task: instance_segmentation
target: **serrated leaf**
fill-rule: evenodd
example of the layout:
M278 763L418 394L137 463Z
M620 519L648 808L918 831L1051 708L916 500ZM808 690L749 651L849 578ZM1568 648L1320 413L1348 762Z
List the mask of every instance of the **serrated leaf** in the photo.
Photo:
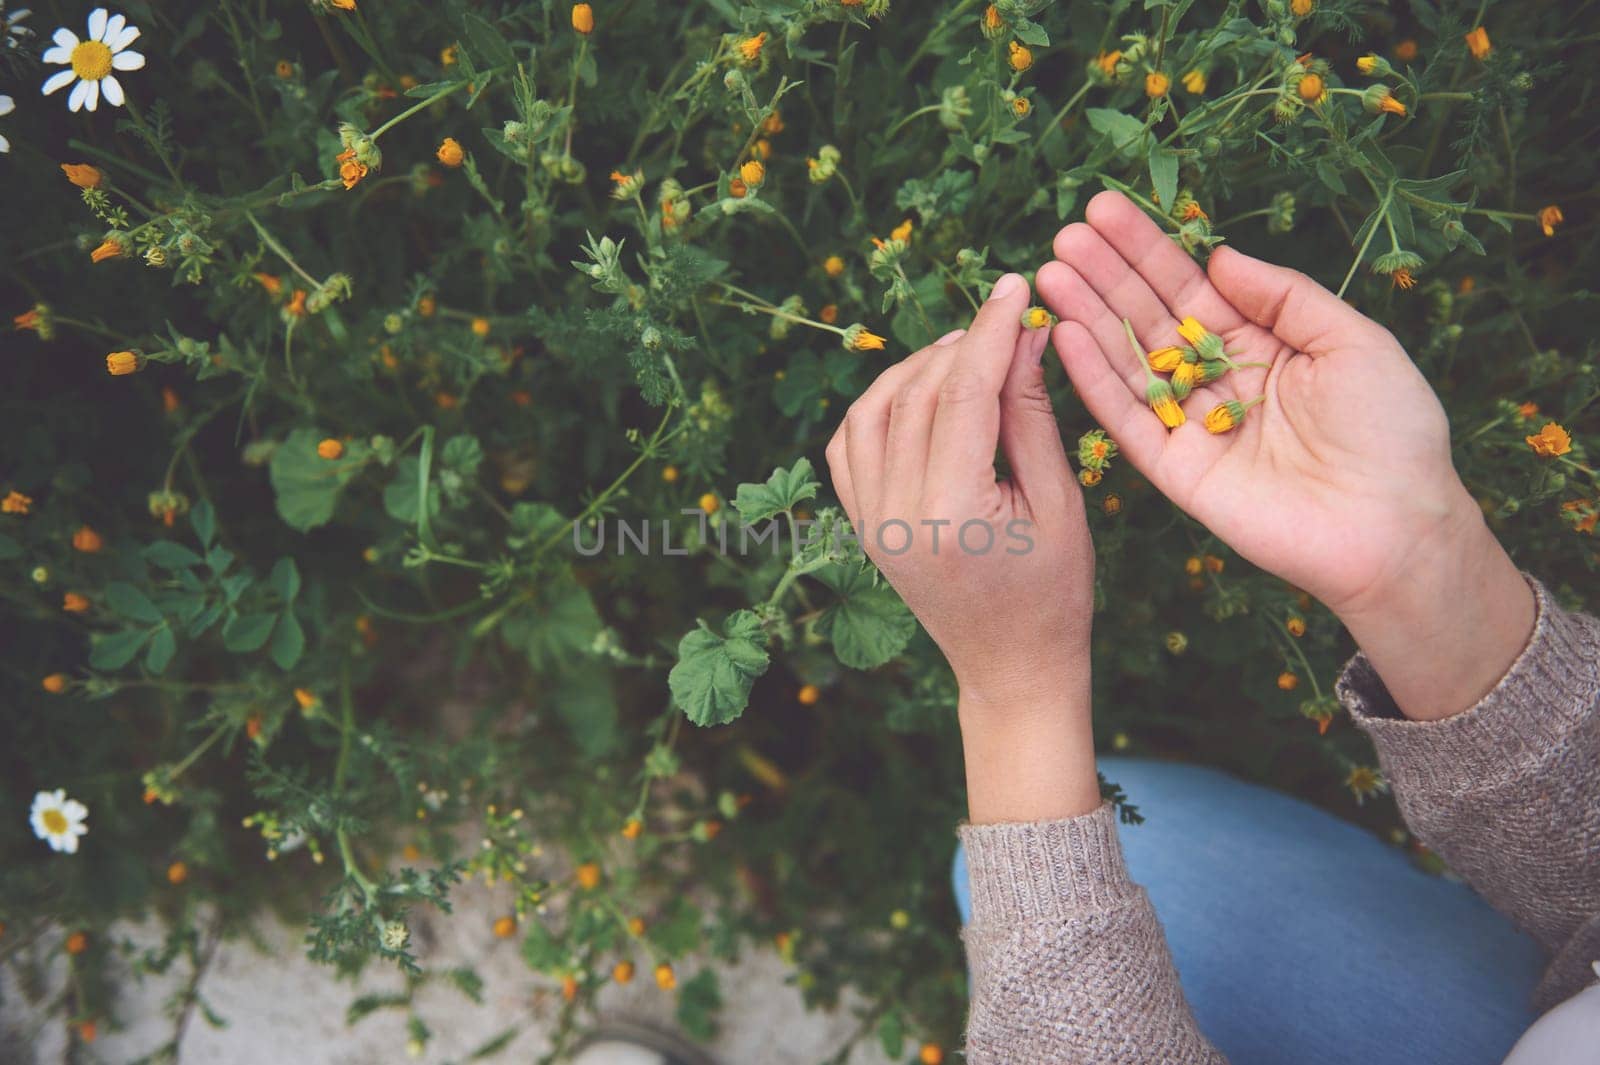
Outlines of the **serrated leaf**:
M95 635L92 640L89 664L92 669L112 671L123 668L135 657L153 633L150 629L131 629L113 633Z
M225 647L230 651L238 653L254 652L265 645L272 632L276 619L274 614L236 614L224 626L222 632Z
M769 519L783 512L790 511L801 501L815 497L820 487L809 459L802 457L790 469L776 468L765 483L743 483L738 486L734 505L744 522L751 524Z
M131 620L147 622L158 622L162 620L162 613L141 590L125 582L113 582L105 587L105 603L112 611Z
M273 630L269 654L275 664L285 671L292 669L299 661L305 649L305 638L303 630L292 609L285 611L279 618Z
M765 648L768 639L756 614L742 609L727 618L721 636L701 621L697 628L684 636L678 646L678 662L669 673L669 685L674 701L694 724L705 726L729 723L740 716L746 707L755 679L767 670L770 660Z
M817 572L818 578L841 595L841 601L827 611L819 621L818 629L831 637L836 657L847 667L866 670L880 666L902 653L918 628L915 618L893 590L886 585L874 582L871 570L843 564L825 567Z

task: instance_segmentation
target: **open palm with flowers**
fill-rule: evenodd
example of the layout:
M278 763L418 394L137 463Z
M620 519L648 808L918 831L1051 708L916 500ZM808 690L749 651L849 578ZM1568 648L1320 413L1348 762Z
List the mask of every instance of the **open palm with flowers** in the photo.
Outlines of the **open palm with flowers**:
M1481 581L1488 596L1532 597L1491 534L1453 467L1447 418L1431 387L1390 332L1302 274L1219 247L1205 271L1125 196L1107 191L1089 203L1085 222L1061 229L1053 245L1057 260L1039 269L1036 288L1061 321L1052 336L1060 358L1089 411L1117 441L1127 459L1161 491L1248 560L1311 593L1341 617L1365 647L1399 622L1446 634L1424 601L1456 585L1461 593ZM1170 432L1145 403L1146 375L1122 325L1126 319L1146 350L1184 343L1177 327L1188 316L1223 338L1229 356L1266 367L1236 370L1194 391L1183 404L1188 420ZM1262 399L1232 432L1211 433L1203 417L1221 402Z

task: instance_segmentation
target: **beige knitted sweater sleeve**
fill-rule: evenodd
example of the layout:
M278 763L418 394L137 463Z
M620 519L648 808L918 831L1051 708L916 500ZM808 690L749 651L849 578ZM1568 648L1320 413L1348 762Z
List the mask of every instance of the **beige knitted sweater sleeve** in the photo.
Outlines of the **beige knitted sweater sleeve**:
M1553 958L1535 997L1538 1008L1549 1008L1593 980L1588 963L1600 956L1600 620L1564 612L1535 581L1539 617L1530 643L1501 681L1476 707L1438 723L1411 722L1400 716L1369 663L1358 654L1337 683L1341 700L1377 746L1380 761L1410 828L1489 902L1546 946ZM1222 1063L1224 1059L1199 1031L1183 995L1158 920L1143 890L1130 880L1121 854L1113 811L1107 805L1094 813L1062 821L961 827L972 888L972 921L964 933L972 982L966 1058L975 1065Z

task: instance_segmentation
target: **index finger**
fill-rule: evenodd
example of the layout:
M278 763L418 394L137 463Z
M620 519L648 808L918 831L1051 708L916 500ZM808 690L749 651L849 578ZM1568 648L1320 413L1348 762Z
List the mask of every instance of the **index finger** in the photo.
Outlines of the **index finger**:
M975 483L972 479L987 475L984 486L992 488L994 461L1000 430L1000 394L1009 371L1021 326L1021 316L1029 301L1029 286L1019 274L1007 274L999 279L965 335L957 344L958 350L938 388L938 402L931 433L928 462L925 475L929 488Z

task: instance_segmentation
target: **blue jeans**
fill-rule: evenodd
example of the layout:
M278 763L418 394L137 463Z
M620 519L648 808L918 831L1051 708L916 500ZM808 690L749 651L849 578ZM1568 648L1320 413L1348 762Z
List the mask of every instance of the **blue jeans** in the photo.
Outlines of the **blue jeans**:
M1107 778L1123 786L1147 821L1120 829L1131 876L1146 888L1165 929L1182 983L1202 1031L1236 1065L1497 1065L1535 1018L1527 1003L1544 965L1540 949L1463 885L1420 872L1399 851L1366 832L1300 800L1198 766L1110 758L1101 763ZM953 884L964 924L972 916L964 854L957 850Z

